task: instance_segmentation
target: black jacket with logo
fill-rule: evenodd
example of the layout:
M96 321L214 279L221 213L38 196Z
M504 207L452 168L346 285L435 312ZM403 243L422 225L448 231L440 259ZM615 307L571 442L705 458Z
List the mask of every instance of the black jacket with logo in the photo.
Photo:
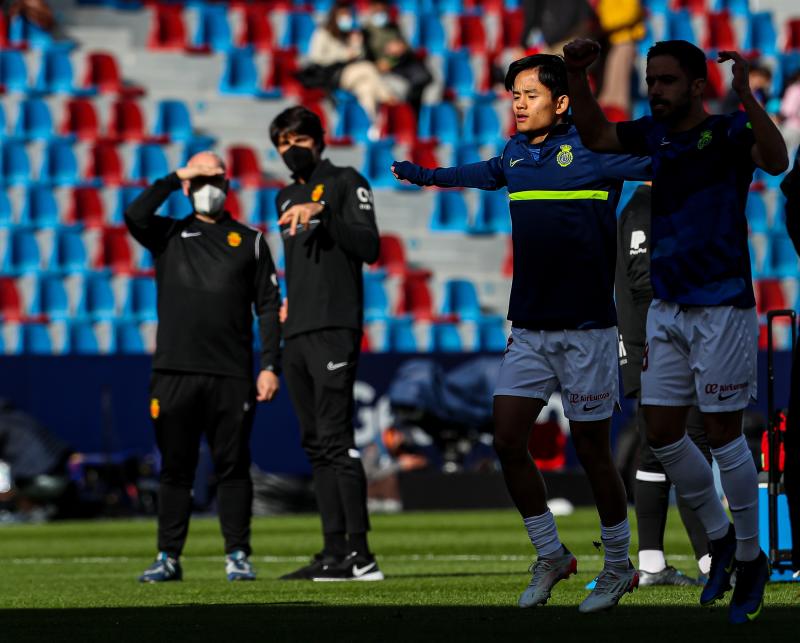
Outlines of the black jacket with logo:
M293 205L314 202L324 205L323 211L309 222L309 227L298 226L295 237L289 236L289 225L282 227L281 232L284 244L288 308L288 317L284 326L284 337L289 338L304 333L325 328L342 328L361 329L363 318L363 294L362 271L363 263L372 263L378 258L380 242L375 219L373 195L368 182L352 168L335 166L326 159L318 164L307 183L292 183L280 191L276 200L278 212L282 214Z
M260 365L262 370L280 371L280 328L278 319L280 294L272 257L261 232L236 222L227 214L216 223L203 222L193 214L180 220L157 216L155 212L173 191L182 187L177 174L173 173L157 181L138 196L125 213L125 221L132 236L153 254L156 274L158 319L157 345L153 363L153 369L202 373L248 378L252 378L253 312L258 316L262 350Z
M623 387L626 397L634 397L640 389L640 379L646 335L646 322L648 310L653 297L653 292L650 279L650 242L651 186L643 185L638 187L619 217L615 287L615 293L620 340L619 347L619 362L622 372Z

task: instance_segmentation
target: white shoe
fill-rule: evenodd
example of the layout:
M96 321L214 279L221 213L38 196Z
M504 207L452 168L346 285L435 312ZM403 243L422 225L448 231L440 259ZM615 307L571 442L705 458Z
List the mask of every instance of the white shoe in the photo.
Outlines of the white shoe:
M578 607L580 613L592 613L607 610L615 606L624 595L638 587L639 581L639 573L628 560L628 569L622 570L611 568L604 568L598 576L594 588L588 597Z

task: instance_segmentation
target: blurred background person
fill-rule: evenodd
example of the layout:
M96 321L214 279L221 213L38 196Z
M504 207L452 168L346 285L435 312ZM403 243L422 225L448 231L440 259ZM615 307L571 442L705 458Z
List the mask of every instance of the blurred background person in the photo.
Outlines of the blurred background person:
M539 52L561 55L563 46L573 38L586 36L590 33L593 14L590 4L585 0L525 0L521 3L524 13L525 21L520 44L523 50L527 50L531 45L535 45L534 36L538 33L544 43L545 47L538 47Z
M636 56L636 45L646 34L643 9L639 0L600 0L595 7L603 39L607 41L609 48L605 58L600 92L598 100L605 110L613 109L619 110L626 119L630 115L631 95L631 77Z
M781 130L787 145L790 155L793 155L800 145L800 70L796 70L792 75L787 78L783 95L781 99L779 112L781 120Z

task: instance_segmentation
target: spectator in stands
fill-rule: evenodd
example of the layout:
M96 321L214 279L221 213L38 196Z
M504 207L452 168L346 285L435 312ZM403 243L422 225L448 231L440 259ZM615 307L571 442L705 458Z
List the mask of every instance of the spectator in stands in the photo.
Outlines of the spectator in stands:
M19 15L28 20L28 21L46 31L51 31L55 26L56 22L51 8L45 0L14 0L8 4L7 12L10 18Z
M642 7L639 0L600 0L596 7L598 18L604 37L610 47L605 58L601 89L598 99L601 105L607 109L618 109L627 117L630 111L631 91L631 76L636 55L636 43L644 37L646 32Z
M757 62L753 62L750 67L748 77L753 95L764 108L766 106L770 99L770 90L772 82L772 73L769 68ZM730 113L740 110L741 100L738 94L731 88L723 100L722 107L722 113Z
M205 434L219 482L217 492L220 522L225 544L227 578L231 581L255 580L255 572L249 561L252 500L250 437L257 401L271 401L278 392L280 363L279 288L271 254L261 232L234 221L224 207L228 190L224 162L213 152L199 152L185 166L154 182L131 203L124 215L130 234L154 256L159 324L150 387L150 412L162 461L159 490L158 557L139 579L143 582L181 581L182 575L179 559L186 541L192 508L192 492L201 439ZM156 211L178 189L191 200L193 214L179 220L156 216ZM253 382L253 313L257 314L262 349L257 380Z
M398 76L407 83L406 99L418 113L424 89L432 80L432 75L422 61L414 54L397 23L391 19L389 3L384 0L373 0L366 11L364 31L367 58L375 63L380 73Z
M788 77L785 86L782 98L780 104L780 116L782 120L782 132L790 154L800 146L800 69Z
M338 87L354 94L371 119L375 120L380 104L384 103L391 104L397 102L407 88L393 86L390 76L382 76L375 63L366 59L363 33L359 30L354 12L349 2L339 0L332 8L324 25L317 28L312 35L309 47L308 59L311 64L318 66L314 73L327 78L327 89ZM308 68L302 73L308 76Z
M521 48L526 49L532 44L531 39L535 32L539 32L546 46L540 49L545 53L561 54L564 45L573 38L589 34L592 15L592 10L587 0L524 0L522 4L525 18L525 24L521 38Z

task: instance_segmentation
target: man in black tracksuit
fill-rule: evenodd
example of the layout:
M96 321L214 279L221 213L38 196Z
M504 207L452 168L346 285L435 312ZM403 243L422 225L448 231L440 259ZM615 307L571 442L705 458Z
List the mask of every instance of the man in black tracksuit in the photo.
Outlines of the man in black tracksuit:
M282 111L272 122L270 132L272 141L293 174L294 182L281 190L276 199L284 245L288 298L284 330L284 374L300 424L302 443L312 467L315 491L321 517L325 547L309 564L281 578L288 580L380 580L384 577L367 545L369 522L366 504L366 480L359 452L355 446L352 419L354 407L353 390L362 336L363 304L362 265L378 258L379 241L370 186L353 168L339 168L320 158L324 145L324 133L318 116L301 106Z
M159 556L140 578L144 583L182 579L179 558L186 538L192 506L192 490L201 437L205 434L210 448L218 482L218 508L226 554L226 573L229 580L252 580L256 576L249 562L252 491L249 444L256 401L271 401L278 389L280 332L279 321L280 296L273 261L262 233L232 220L224 208L228 185L223 162L212 152L200 152L184 167L150 185L128 208L124 218L133 237L154 255L159 323L151 384L150 411L162 460L159 495L158 538ZM190 200L194 213L180 220L156 216L156 211L172 192L182 188ZM259 375L253 387L253 309L258 316L262 350Z
M640 379L643 363L647 358L645 351L645 328L648 311L653 295L650 279L650 242L651 186L643 185L638 187L620 215L618 223L618 246L615 282L615 292L620 340L620 364L625 395L638 400L640 396ZM647 442L644 415L639 405L636 420L640 436L640 456L637 468L634 493L639 545L640 586L653 585L692 585L698 583L665 563L663 542L667 516L671 483ZM678 497L678 507L702 572L707 573L710 563L706 533L699 520L682 499ZM710 462L711 456L701 416L697 407L692 407L687 422L687 432Z

